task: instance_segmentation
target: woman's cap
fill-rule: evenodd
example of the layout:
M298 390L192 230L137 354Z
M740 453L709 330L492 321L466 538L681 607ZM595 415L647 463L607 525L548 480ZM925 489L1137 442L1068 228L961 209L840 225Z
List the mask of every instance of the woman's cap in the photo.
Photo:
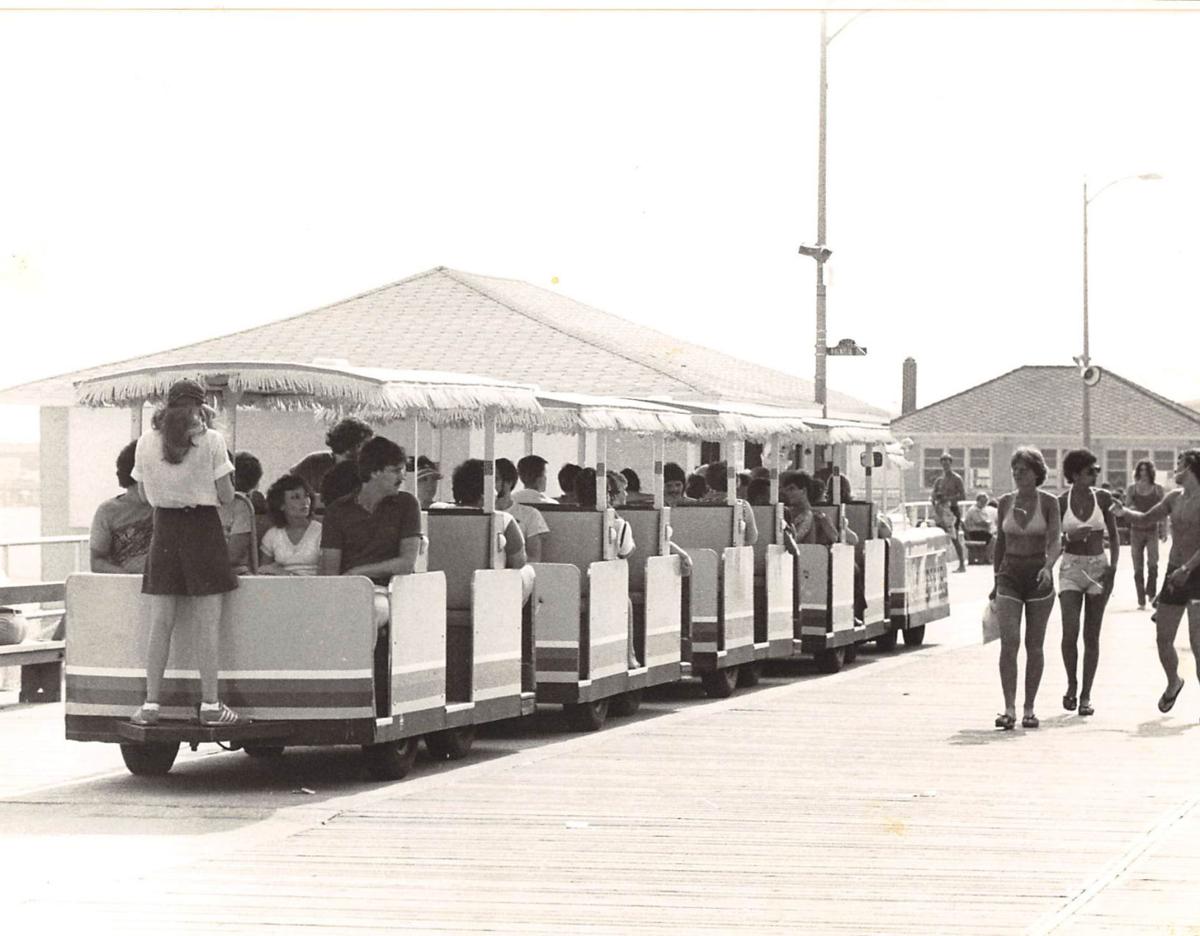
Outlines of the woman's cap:
M189 379L182 379L172 384L168 391L167 398L167 406L174 406L190 402L203 405L206 399L204 388L196 381Z

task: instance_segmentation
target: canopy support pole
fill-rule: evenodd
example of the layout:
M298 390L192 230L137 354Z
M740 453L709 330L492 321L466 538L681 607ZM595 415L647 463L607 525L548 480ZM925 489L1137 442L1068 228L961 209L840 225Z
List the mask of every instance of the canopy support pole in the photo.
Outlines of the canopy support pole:
M494 512L496 495L495 486L495 445L496 413L494 408L486 408L484 422L484 450L483 467L484 481L483 502L485 512L490 515Z
M130 431L132 440L138 440L144 431L143 426L144 398L138 398L133 401L130 412Z

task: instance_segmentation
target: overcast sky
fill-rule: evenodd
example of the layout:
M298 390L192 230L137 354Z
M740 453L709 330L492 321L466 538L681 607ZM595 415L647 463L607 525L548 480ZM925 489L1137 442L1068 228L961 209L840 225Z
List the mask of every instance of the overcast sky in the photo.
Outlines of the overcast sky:
M441 265L540 284L605 310L773 367L812 377L815 267L796 247L815 238L819 16L813 12L214 12L111 13L0 13L0 87L6 88L0 170L0 301L5 339L4 386L269 322ZM1082 187L1153 171L1162 182L1122 181L1090 206L1092 360L1177 400L1200 399L1195 353L1200 203L1196 91L1200 84L1200 9L1149 2L1142 9L1040 12L878 10L854 19L829 47L828 239L829 338L854 337L870 355L830 360L829 384L880 406L898 409L902 358L916 357L922 406L1025 363L1068 364L1081 350ZM0 439L33 433L30 415L0 406ZM852 15L830 13L831 32Z

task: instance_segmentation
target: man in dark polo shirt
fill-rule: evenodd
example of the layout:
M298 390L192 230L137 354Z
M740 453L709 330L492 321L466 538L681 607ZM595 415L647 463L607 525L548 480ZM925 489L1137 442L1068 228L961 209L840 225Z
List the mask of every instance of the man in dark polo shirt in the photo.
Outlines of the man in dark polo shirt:
M406 456L403 448L385 437L373 437L364 444L358 455L358 469L362 484L358 491L343 497L328 506L322 521L321 549L318 575L365 575L377 585L377 619L381 609L383 621L387 620L386 587L392 575L412 574L420 551L421 533L419 504L414 496L399 489L404 479Z
M388 714L390 641L388 630L390 607L387 585L392 575L412 574L419 554L421 540L420 507L414 495L401 491L407 459L404 450L391 440L376 436L367 441L358 453L358 466L362 487L328 505L323 518L318 575L365 575L375 583L375 623L378 629L374 658L376 710L379 715Z

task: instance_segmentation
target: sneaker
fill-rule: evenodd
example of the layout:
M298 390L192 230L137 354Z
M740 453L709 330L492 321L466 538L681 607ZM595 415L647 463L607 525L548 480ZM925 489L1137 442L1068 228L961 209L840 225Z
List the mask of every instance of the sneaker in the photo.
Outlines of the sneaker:
M1146 605L1143 601L1143 603L1138 603L1137 608L1139 611L1144 610L1146 609Z
M135 725L142 726L152 726L158 723L160 716L160 710L158 706L150 707L142 704L130 718L130 722Z
M199 724L204 727L229 727L247 723L248 719L242 716L223 703L218 703L218 709L210 710L201 707L199 711Z

